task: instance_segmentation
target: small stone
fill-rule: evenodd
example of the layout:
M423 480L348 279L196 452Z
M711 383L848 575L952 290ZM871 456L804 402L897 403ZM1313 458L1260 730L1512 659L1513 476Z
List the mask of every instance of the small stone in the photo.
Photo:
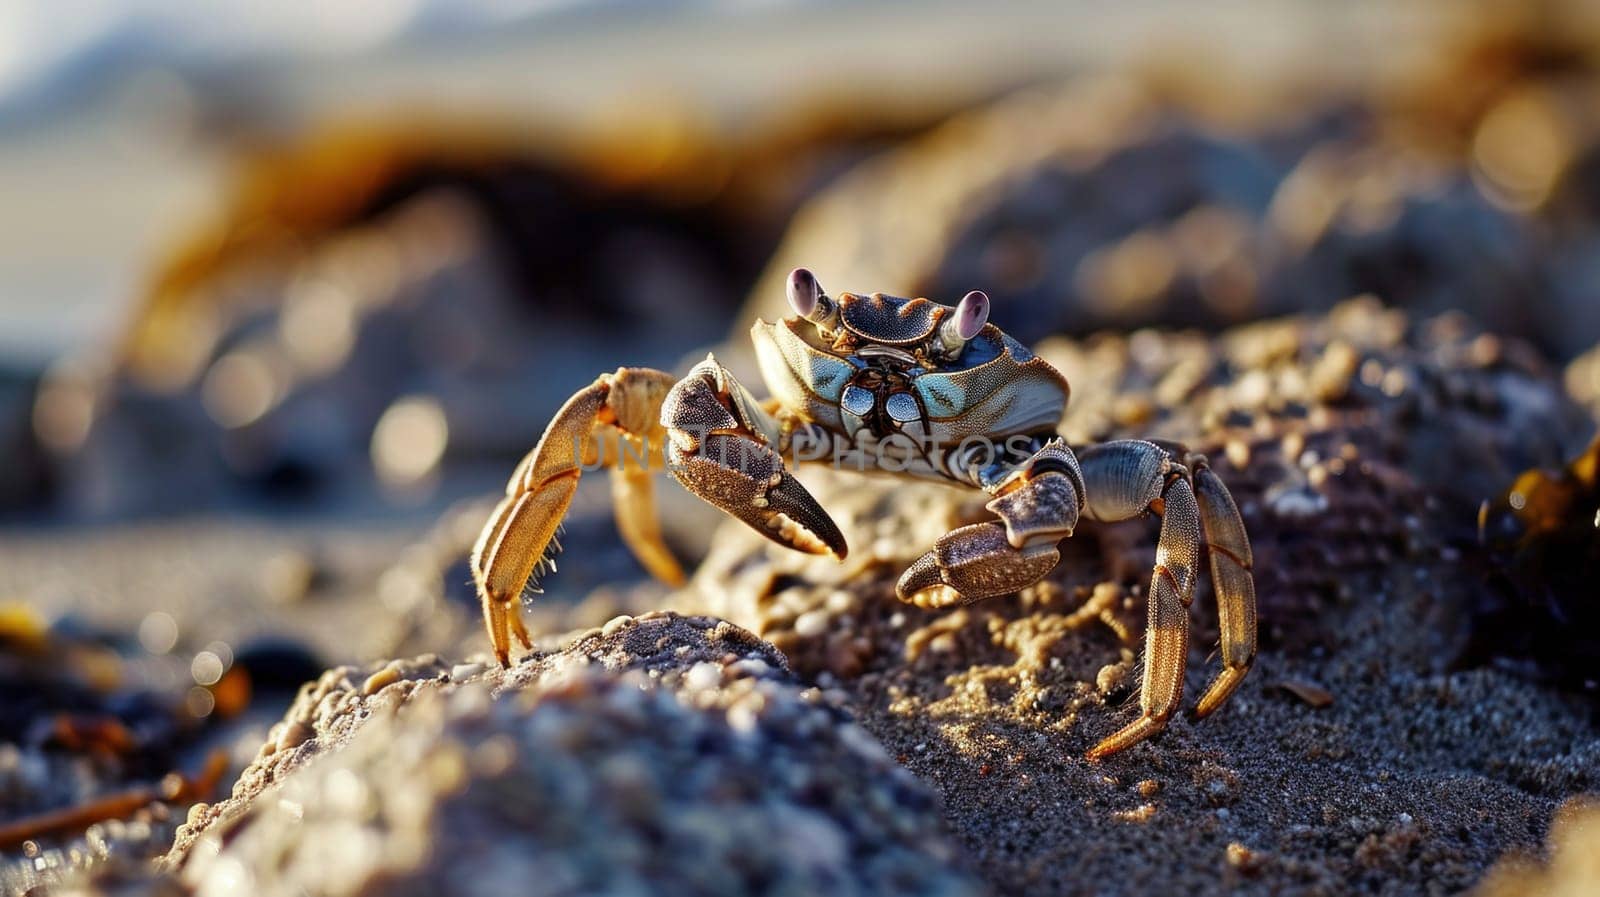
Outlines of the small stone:
M704 661L694 664L684 676L684 684L686 688L695 691L702 691L715 688L721 683L722 675L722 667L715 663Z
M795 634L803 638L813 638L821 636L828 630L829 614L823 610L812 610L801 614L795 621L794 628Z
M1259 870L1262 858L1259 854L1237 842L1231 842L1226 849L1226 861L1232 867L1246 873L1252 873Z
M1145 803L1131 809L1112 813L1114 819L1121 822L1142 823L1148 822L1155 815L1156 809L1152 803Z
M1096 687L1102 695L1108 695L1122 690L1126 683L1128 675L1128 665L1123 663L1114 663L1103 666L1098 672L1096 678Z
M1336 340L1329 344L1315 363L1310 373L1310 390L1314 398L1323 402L1337 401L1346 395L1355 376L1360 362L1359 356L1355 349L1346 342Z
M361 688L361 695L366 696L371 696L386 686L398 681L401 677L400 670L395 664L391 663L366 678Z

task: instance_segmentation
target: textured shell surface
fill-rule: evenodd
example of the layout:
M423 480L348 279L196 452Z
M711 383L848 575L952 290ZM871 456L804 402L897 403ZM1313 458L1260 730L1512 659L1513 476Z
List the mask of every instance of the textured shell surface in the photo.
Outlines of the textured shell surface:
M1000 437L1051 430L1058 424L1069 395L1068 383L1058 371L990 323L969 343L957 358L928 369L915 368L911 383L927 419L906 422L909 435L946 442L977 436ZM809 321L788 317L773 323L758 321L751 332L766 385L779 403L808 421L838 433L854 434L839 406L863 362L860 358L837 354ZM841 304L842 319L848 329L850 308L870 309L857 318L879 326L879 332L897 340L914 331L927 341L948 308L924 299L901 300L876 295ZM890 409L892 417L909 418L909 406L902 402ZM873 343L907 349L917 341L892 343L874 339ZM885 311L894 302L911 313Z
M928 413L931 434L940 441L958 440L971 436L996 437L1054 429L1065 409L1069 393L1067 381L1056 369L991 324L985 326L950 367L921 374L913 383Z
M842 292L838 298L841 320L845 328L860 339L888 346L904 346L924 342L931 336L939 323L952 309L922 298L908 299L876 293L866 296Z

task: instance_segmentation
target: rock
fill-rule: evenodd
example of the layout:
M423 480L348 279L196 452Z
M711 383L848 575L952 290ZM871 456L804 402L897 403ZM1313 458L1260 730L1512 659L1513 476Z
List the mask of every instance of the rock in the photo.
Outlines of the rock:
M1478 655L1511 659L1570 687L1577 686L1600 698L1600 602L1595 601L1596 585L1600 580L1600 442L1599 438L1561 470L1534 468L1522 473L1491 502L1485 502L1479 515L1481 539L1492 561L1494 592L1502 601L1480 609Z
M1171 440L1205 452L1240 504L1257 554L1256 577L1266 637L1297 649L1338 639L1319 614L1352 599L1347 571L1380 571L1399 561L1452 567L1463 540L1475 541L1478 505L1498 493L1524 466L1555 465L1583 441L1590 423L1561 393L1548 367L1516 344L1487 362L1473 352L1481 337L1458 318L1448 316L1412 325L1404 315L1364 298L1341 304L1325 316L1278 319L1240 327L1212 339L1186 332L1138 331L1130 337L1104 333L1081 341L1052 338L1035 346L1074 386L1060 430L1073 445L1131 437ZM800 473L850 538L854 550L842 565L783 550L734 523L723 527L688 599L690 606L727 617L771 640L804 672L844 675L917 643L893 618L927 619L893 602L892 585L900 571L950 528L988 518L982 494L808 467ZM1021 597L1028 606L1081 605L1098 588L1143 588L1149 573L1156 527L1136 524L1083 528L1088 537L1067 542L1056 575ZM1108 412L1133 395L1152 402L1151 418L1131 425ZM1180 394L1162 397L1156 387L1184 367L1206 372ZM1328 390L1328 356L1339 356L1340 385ZM1458 594L1480 593L1463 582Z
M8 460L0 469L0 514L13 513L43 504L52 492L53 480L44 451L35 434L33 408L37 387L37 377L0 366L0 456Z
M1218 328L1263 316L1325 309L1350 296L1369 292L1421 316L1451 309L1469 312L1497 332L1518 335L1565 359L1600 340L1600 313L1593 302L1594 254L1600 232L1593 209L1557 212L1593 191L1579 176L1556 185L1545 210L1509 202L1481 183L1481 169L1471 152L1429 153L1396 136L1416 123L1390 120L1383 91L1307 106L1303 95L1257 85L1263 97L1230 96L1228 117L1137 77L1109 77L1026 91L961 116L859 167L813 199L793 225L752 292L738 335L756 318L784 315L783 279L793 266L812 266L826 289L920 295L949 302L980 287L992 296L995 322L1025 343L1053 334L1155 325ZM1593 112L1577 114L1571 133L1597 133ZM1565 103L1575 109L1595 108L1592 88ZM1553 128L1565 154L1570 138L1560 125ZM1594 152L1592 135L1572 153Z
M165 864L194 894L235 893L241 888L257 894L524 893L982 893L941 824L936 799L839 709L797 681L781 654L743 629L711 618L659 614L624 619L580 637L563 651L531 657L508 671L489 663L473 674L433 657L329 671L307 687L274 732L303 729L309 736L288 747L264 748L227 798L190 816Z

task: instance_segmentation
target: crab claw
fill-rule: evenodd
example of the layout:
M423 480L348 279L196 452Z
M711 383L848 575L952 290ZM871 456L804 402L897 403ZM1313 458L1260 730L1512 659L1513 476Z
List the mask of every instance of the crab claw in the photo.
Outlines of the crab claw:
M1018 549L1008 540L1005 526L998 523L981 523L955 529L939 538L933 548L910 566L899 579L896 588L900 600L923 607L940 607L971 602L1017 591L1042 579L1060 560L1054 542L1041 543Z
M784 467L780 455L755 440L734 434L713 433L698 441L697 449L686 451L678 439L673 442L674 475L687 490L742 521L774 542L811 554L830 554L841 560L848 554L846 542L834 521L802 485Z
M1044 578L1059 562L1058 542L1071 534L1079 517L1083 487L1078 461L1060 440L1047 442L996 489L997 496L986 505L1001 521L970 525L950 531L937 540L934 547L905 571L896 586L899 599L925 607L941 607L1015 592Z

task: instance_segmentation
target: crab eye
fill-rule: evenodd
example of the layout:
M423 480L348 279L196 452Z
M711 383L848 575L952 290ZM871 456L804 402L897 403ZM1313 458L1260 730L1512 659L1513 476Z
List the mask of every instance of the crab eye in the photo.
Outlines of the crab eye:
M786 282L787 297L792 309L801 317L811 322L826 336L838 325L839 311L836 303L826 296L816 278L808 269L802 267L792 270Z
M974 290L968 293L960 302L953 317L955 335L962 341L969 341L982 330L988 320L990 305L989 297L981 291Z
M809 319L815 312L822 294L822 290L814 275L805 267L798 267L791 271L787 279L786 290L789 303L796 314Z
M990 302L986 294L980 291L970 291L960 302L953 312L945 320L939 329L937 341L937 351L949 360L959 356L968 342L979 334L987 322Z

